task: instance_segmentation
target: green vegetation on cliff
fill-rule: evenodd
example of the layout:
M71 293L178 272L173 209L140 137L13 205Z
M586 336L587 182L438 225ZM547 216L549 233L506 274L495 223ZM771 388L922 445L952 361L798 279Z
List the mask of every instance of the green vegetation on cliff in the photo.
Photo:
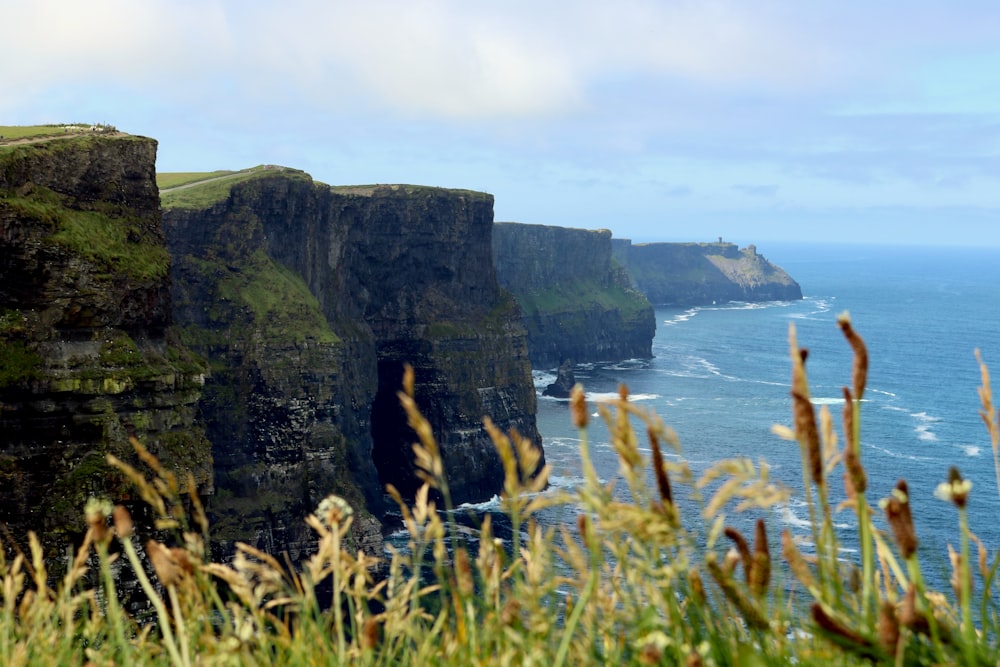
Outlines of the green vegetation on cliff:
M61 246L100 266L108 277L119 273L140 281L166 278L169 268L170 258L161 236L144 220L136 216L123 206L101 201L89 203L84 211L69 197L42 186L29 186L18 190L0 191L0 210L6 208L18 216L48 225L51 232L45 241Z
M225 200L229 195L234 185L252 180L280 175L287 178L311 181L310 177L302 171L273 165L263 165L239 171L165 173L157 175L157 182L161 189L161 203L164 209L203 209Z
M585 317L587 313L580 309L589 304L605 310L613 310L619 312L623 321L631 321L649 310L649 304L635 290L619 285L602 285L596 280L579 280L572 282L562 283L548 287L524 292L518 295L518 300L526 317L531 317L540 313L549 314L571 311L581 311L581 316Z
M225 329L227 338L257 335L271 341L301 342L311 339L323 344L336 344L340 340L331 329L321 310L318 302L299 275L270 258L264 250L257 250L236 271L223 267L218 259L199 259L188 256L181 260L203 277L204 283L214 294L213 303L208 314L214 324L211 330L203 330L190 326L183 327L186 342L197 347L209 342L212 332L219 334Z

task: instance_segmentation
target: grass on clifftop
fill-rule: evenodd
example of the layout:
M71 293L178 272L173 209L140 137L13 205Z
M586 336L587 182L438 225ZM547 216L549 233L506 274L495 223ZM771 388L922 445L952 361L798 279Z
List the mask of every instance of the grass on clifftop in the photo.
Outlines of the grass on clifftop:
M57 137L75 133L95 131L113 131L114 127L103 125L94 125L82 123L70 123L68 124L54 124L27 126L6 126L0 125L0 142L30 138Z
M845 316L839 324L855 355L838 444L834 415L811 404L803 352L790 328L792 427L775 427L776 434L798 444L802 455L801 497L811 516L810 543L798 543L781 525L780 508L792 492L771 482L767 463L738 458L717 462L698 477L683 457L677 437L656 415L628 401L628 391L596 408L618 457L620 486L601 480L590 459L588 429L593 409L575 387L568 414L580 431L581 482L572 490L544 490L549 468L532 477L541 455L530 442L485 424L504 466L502 508L510 522L507 543L498 538L488 514L475 531L456 524L438 445L415 405L412 368L405 375L401 400L419 440L413 450L424 485L408 505L394 492L409 539L407 550L388 550L385 577L375 581L370 569L378 555L359 553L350 546L354 511L344 499L329 495L305 521L316 534L315 554L294 565L241 544L232 563L209 561L209 530L197 495L137 444L151 478L110 456L109 463L130 479L164 533L144 542L145 566L140 560L130 513L102 499L86 504L86 535L59 581L50 581L37 537L19 554L0 548L0 665L446 665L686 665L690 666L995 665L1000 659L1000 622L997 545L982 545L968 529L967 500L975 492L956 470L944 474L935 495L953 508L956 549L950 550L951 584L934 591L923 574L906 483L891 489L868 489L860 442L862 401L868 366L868 350ZM111 546L119 551L117 562L132 566L153 606L148 615L134 618L122 604L112 570ZM844 480L850 493L846 508L858 533L859 554L840 547L828 491ZM980 399L1000 480L1000 421L984 365ZM553 507L576 516L575 526L545 527L535 520L540 511ZM753 534L744 534L726 519L745 514ZM889 530L878 530L873 514L883 513Z
M254 179L280 175L293 178L311 179L302 171L273 165L263 165L239 171L191 172L163 173L157 175L157 183L160 190L161 206L165 209L203 209L225 200L229 195L234 185Z

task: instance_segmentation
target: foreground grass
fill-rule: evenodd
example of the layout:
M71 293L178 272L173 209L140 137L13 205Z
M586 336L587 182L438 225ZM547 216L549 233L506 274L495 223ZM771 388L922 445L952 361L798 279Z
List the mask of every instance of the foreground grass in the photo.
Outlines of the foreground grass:
M767 526L768 509L789 495L769 481L766 466L741 459L721 461L697 479L684 461L664 458L663 446L681 451L675 435L655 416L628 402L624 387L618 401L597 407L617 451L629 499L599 479L588 457L587 428L590 412L578 387L571 400L571 416L580 430L584 483L571 493L542 493L548 474L531 442L486 425L505 467L503 505L513 525L511 545L496 539L487 516L475 540L454 525L441 457L429 426L414 406L412 373L407 374L400 397L419 441L413 448L425 484L409 507L397 496L410 537L407 552L390 551L384 578L372 579L373 557L351 549L352 509L341 499L329 496L306 521L316 533L316 554L295 569L243 544L230 565L207 560L208 526L193 490L186 499L178 480L135 443L151 477L111 459L133 482L173 546L151 538L140 550L128 512L96 499L87 507L87 536L60 582L50 583L36 538L28 552L0 562L0 664L273 665L357 664L366 665L710 665L997 664L997 555L981 544L974 563L965 507L971 486L953 470L936 494L955 507L956 539L951 590L933 591L923 579L905 481L880 500L869 497L860 447L860 409L867 373L867 350L845 316L839 323L856 356L841 421L843 449L837 449L834 420L825 405L817 416L810 399L803 352L791 334L793 427L776 427L777 433L801 445L804 495L812 518L812 553L804 553L787 530L776 536ZM844 477L861 544L858 562L840 560L828 491L833 476ZM134 570L152 605L148 617L130 615L122 608L112 571L112 547ZM534 516L551 505L568 505L579 513L575 528L543 529ZM985 366L980 396L997 460L1000 431ZM727 510L758 515L752 537L726 524ZM681 515L674 499L682 488L700 504L699 516ZM642 456L634 423L641 423L651 460ZM877 530L871 516L884 512L892 534Z

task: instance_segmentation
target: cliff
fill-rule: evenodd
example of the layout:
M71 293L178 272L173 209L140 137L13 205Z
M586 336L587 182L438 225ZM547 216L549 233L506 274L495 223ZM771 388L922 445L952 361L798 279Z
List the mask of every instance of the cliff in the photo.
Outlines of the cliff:
M784 270L757 254L755 246L751 245L743 250L731 243L661 243L633 244L627 240L613 240L614 255L627 271L634 286L645 294L652 303L659 305L698 305L731 301L755 302L777 300L796 300L802 298L801 288Z
M649 302L642 294L631 287L627 276L612 258L611 232L511 223L495 223L493 230L493 254L499 283L514 294L523 311L531 362L540 367L553 367L568 359L578 362L613 361L631 358L649 358L655 329L655 315Z
M71 540L83 533L83 507L88 496L107 496L121 502L133 494L125 480L104 462L107 452L137 463L128 439L134 433L167 466L183 476L192 473L203 494L212 491L211 449L195 418L206 368L177 341L172 329L167 250L161 226L158 193L154 178L156 141L112 132L0 146L0 519L19 540L29 528L46 534L48 547L56 548L59 536Z
M535 423L535 401L524 329L514 300L497 285L491 262L492 197L480 193L408 186L330 188L297 171L261 169L232 183L222 195L201 200L187 192L184 205L165 211L166 234L174 257L175 315L184 325L184 341L210 360L212 373L206 383L203 407L215 458L217 494L211 509L234 537L251 532L259 539L295 544L300 537L286 533L318 497L335 489L379 512L384 483L411 495L419 485L412 466L414 434L406 425L397 399L404 363L416 368L416 400L439 438L454 502L487 498L499 490L504 475L481 421L488 415L503 429L515 428L540 443Z

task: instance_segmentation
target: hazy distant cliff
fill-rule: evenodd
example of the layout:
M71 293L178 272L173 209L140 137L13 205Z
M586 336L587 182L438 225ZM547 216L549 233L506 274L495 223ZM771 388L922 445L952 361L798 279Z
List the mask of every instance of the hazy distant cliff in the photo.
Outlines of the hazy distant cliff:
M201 208L167 210L165 223L175 263L175 307L178 320L185 322L185 341L210 359L213 373L206 386L205 414L216 460L219 502L215 506L238 533L253 529L261 537L286 524L285 518L310 504L329 484L318 477L354 481L371 507L378 507L385 482L411 494L418 484L412 468L412 433L405 425L397 399L404 364L415 366L417 400L439 436L455 502L490 497L503 483L499 461L480 423L484 415L539 441L535 421L535 400L523 326L514 300L497 285L491 262L492 197L480 193L405 186L330 188L299 173L269 173L235 185L221 200Z
M655 316L649 301L639 292L630 287L628 277L612 260L611 232L511 223L496 223L493 230L493 245L498 281L515 295L523 310L532 362L539 366L555 366L567 358L577 362L608 361L651 356L652 339L655 332Z
M105 496L121 501L133 495L124 479L104 463L107 452L134 461L129 435L137 435L167 466L184 474L192 472L203 493L212 490L211 448L195 419L205 369L172 335L167 249L161 229L158 194L154 178L156 142L142 137L93 135L0 147L0 521L18 535L29 528L53 535L72 536L83 532L82 508L88 496Z
M634 244L627 240L615 240L613 242L615 258L626 268L634 286L645 294L652 303L659 305L697 305L715 302L736 301L756 302L761 301L802 299L801 287L786 272L757 253L754 245L741 250L733 243L659 243Z

